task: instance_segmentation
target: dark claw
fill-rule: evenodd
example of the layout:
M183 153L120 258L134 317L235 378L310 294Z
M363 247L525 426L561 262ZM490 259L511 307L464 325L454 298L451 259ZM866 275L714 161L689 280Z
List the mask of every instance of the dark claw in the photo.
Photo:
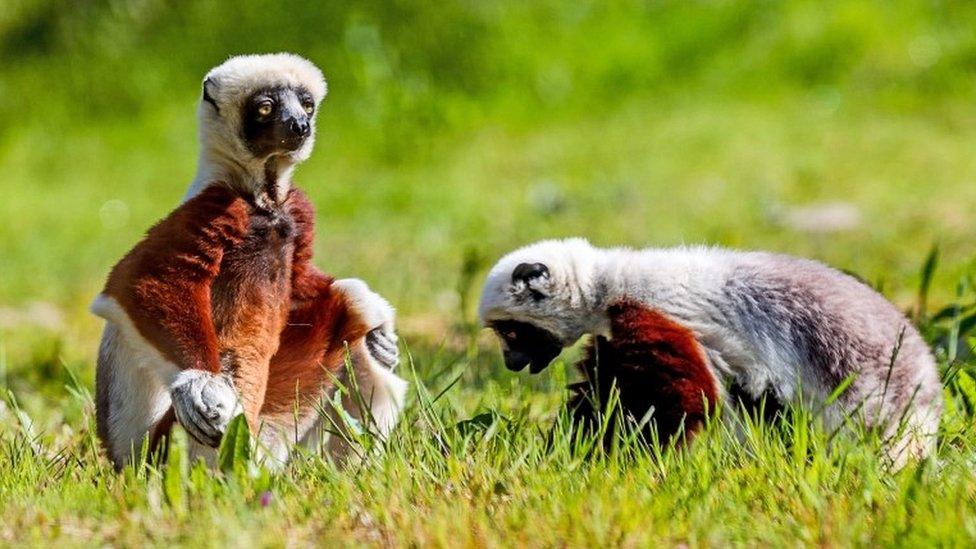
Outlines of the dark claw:
M217 447L222 437L220 433L208 433L198 424L193 425L198 432L198 433L204 440L197 439L200 443L213 447Z
M370 346L372 351L379 351L388 354L397 354L398 348L388 340L384 341L374 341L370 342Z
M382 328L377 328L367 334L367 347L371 355L383 365L388 368L392 369L398 361L399 351L396 342L390 337L386 333Z
M213 447L216 447L219 439L215 440L214 435L208 435L204 429L197 423L189 420L182 424L187 434L192 438L201 444Z

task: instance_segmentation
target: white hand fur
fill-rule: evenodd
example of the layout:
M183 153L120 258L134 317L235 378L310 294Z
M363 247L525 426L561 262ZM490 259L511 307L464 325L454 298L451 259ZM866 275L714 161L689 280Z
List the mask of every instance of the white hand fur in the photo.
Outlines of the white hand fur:
M341 279L334 282L334 288L344 295L351 310L361 316L370 330L366 337L366 344L371 357L385 367L391 370L395 368L399 359L398 340L394 327L395 310L386 299L370 289L366 283L358 279Z
M177 420L195 440L212 447L217 447L231 419L241 412L242 408L231 381L227 376L201 370L189 369L180 372L170 387L170 395Z

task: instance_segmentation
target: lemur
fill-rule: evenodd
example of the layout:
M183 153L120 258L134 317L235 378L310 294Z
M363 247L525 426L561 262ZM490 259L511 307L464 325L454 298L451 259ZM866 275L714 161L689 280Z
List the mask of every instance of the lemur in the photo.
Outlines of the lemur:
M872 289L852 277L814 261L770 253L699 247L636 250L623 248L599 249L580 239L542 241L506 255L489 271L479 306L480 320L500 337L506 367L517 372L528 365L532 373L540 372L566 347L588 333L593 336L578 367L586 380L571 387L574 395L569 402L575 421L591 422L614 384L619 390L620 408L637 422L651 416L661 442L685 443L703 426L710 410L735 397L735 406L767 400L770 407L801 403L822 410L826 425L840 427L847 417L858 416L884 434L888 456L897 464L932 453L942 407L940 382L934 358L919 333L895 307ZM835 402L829 403L832 392L849 382Z
M310 62L292 54L236 56L211 70L205 77L198 113L201 148L197 173L181 205L147 232L146 236L112 269L104 289L91 306L93 313L107 320L99 350L96 380L97 430L111 461L120 469L147 443L155 455L176 421L191 435L191 455L211 460L230 419L242 410L272 466L284 463L294 443L321 444L323 402L344 375L347 355L356 379L345 379L346 385L358 388L359 398L347 394L343 403L348 413L384 435L394 426L406 392L406 382L393 373L398 357L393 308L359 279L336 280L313 267L314 210L306 195L292 185L292 169L310 156L314 141L316 110L328 90L321 71ZM348 449L337 436L328 445L339 455Z

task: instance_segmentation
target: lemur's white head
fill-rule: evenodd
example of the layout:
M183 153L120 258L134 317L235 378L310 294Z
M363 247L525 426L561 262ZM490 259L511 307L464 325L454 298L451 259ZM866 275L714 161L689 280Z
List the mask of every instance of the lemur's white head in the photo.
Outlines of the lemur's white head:
M200 170L194 183L195 191L221 179L245 192L280 191L279 185L287 185L292 167L310 157L314 142L316 110L328 91L321 71L309 61L292 53L234 56L211 70L204 79L198 114L200 129L201 153Z
M531 373L541 372L567 346L572 344L585 334L601 331L607 321L602 306L605 290L599 271L603 252L582 239L542 241L512 252L500 259L488 274L479 305L479 315L483 325L493 329L501 341L506 364L509 369L517 371L529 364Z

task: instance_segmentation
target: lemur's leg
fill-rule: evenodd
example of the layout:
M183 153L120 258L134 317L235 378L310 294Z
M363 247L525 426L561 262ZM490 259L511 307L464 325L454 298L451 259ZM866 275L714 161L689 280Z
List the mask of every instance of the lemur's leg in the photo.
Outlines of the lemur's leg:
M575 386L576 395L570 401L575 419L586 424L592 422L597 411L606 406L613 385L620 391L620 407L633 421L641 421L651 410L651 422L656 426L659 440L666 444L677 434L683 432L684 439L690 439L705 423L707 416L716 406L719 396L718 385L708 366L706 355L690 330L657 312L638 304L620 303L610 307L611 339L597 338L579 367L587 380Z
M295 443L315 447L323 442L322 434L344 425L346 420L334 412L330 402L337 382L348 388L356 387L358 395L342 395L342 405L346 413L380 436L386 435L396 423L406 390L406 382L392 372L398 362L393 308L359 280L338 280L291 312L277 352L271 360L269 380L261 415L260 444L272 464L283 465ZM329 451L337 458L349 449L340 436L329 438ZM347 378L346 359L355 375L355 383Z
M397 362L385 362L391 353L374 351L376 344L370 342L384 336L376 334L378 329L373 329L366 338L349 347L349 357L356 380L342 379L347 391L342 396L342 406L346 413L377 436L385 438L397 423L407 389L407 382L392 372ZM326 431L333 431L336 426L343 426L345 421L332 406L326 406L326 410L331 419L321 418L312 428L303 442L310 447L319 446ZM328 440L328 452L337 460L345 462L356 456L350 454L349 438L333 433Z
M174 377L179 370L174 367L167 368L166 362L155 362L150 349L140 348L124 338L116 324L108 323L104 330L98 357L96 376L96 412L97 430L109 457L118 470L138 456L144 444L148 444L150 454L158 451L161 437L168 432L173 420L167 416L171 403L166 377Z

